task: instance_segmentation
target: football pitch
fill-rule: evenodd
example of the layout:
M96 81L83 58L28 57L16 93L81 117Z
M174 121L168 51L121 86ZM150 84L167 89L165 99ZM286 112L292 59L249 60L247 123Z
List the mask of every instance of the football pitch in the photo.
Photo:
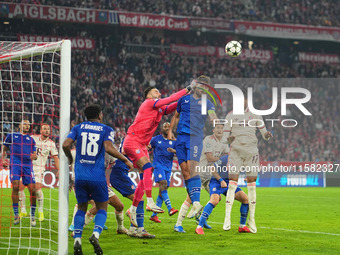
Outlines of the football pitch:
M200 236L194 233L196 225L194 220L187 219L183 220L183 227L186 233L180 233L174 232L173 228L177 220L177 214L171 217L166 213L158 215L162 223L152 222L148 219L152 212L145 212L145 228L151 233L156 235L156 239L138 239L116 234L116 224L113 207L109 207L107 225L109 229L103 232L100 238L100 242L105 254L223 254L227 253L242 254L340 254L340 188L257 188L257 196L256 219L258 234L238 234L239 211L240 203L235 201L232 213L232 228L229 232L222 229L225 212L225 196L207 221L214 229L205 230L205 235ZM6 228L8 219L3 217L9 213L10 207L5 207L6 203L10 203L9 189L2 189L1 237L0 248L6 248L5 237L9 235L10 230ZM169 195L174 208L179 209L186 196L185 188L169 188ZM93 254L93 247L88 241L93 229L93 222L84 229L83 236L83 254ZM21 229L21 246L38 246L39 241L31 239L31 245L25 236L29 236L30 228ZM12 239L12 248L8 254L38 254L35 250L28 252L25 248L19 252L15 248L19 240ZM31 236L41 236L48 238L48 231L38 230L31 230ZM43 228L51 227L56 231L57 223L46 220L40 224ZM52 208L57 208L57 188L50 191L53 199ZM70 192L70 205L69 214L71 219L75 201L74 194ZM201 202L204 206L209 199L207 192L202 190ZM119 196L125 206L125 211L131 205L131 201ZM69 237L69 254L73 254L73 239ZM29 219L23 219L22 226L29 227ZM19 234L19 229L12 229L12 237ZM153 194L155 200L159 188L153 188ZM129 228L129 220L125 216L125 226ZM46 198L50 195L46 188L44 192ZM42 242L41 246L48 249L48 245ZM56 234L52 232L51 237L56 240ZM0 249L0 255L8 252ZM56 213L52 213L52 218L56 218ZM56 248L56 244L52 243L51 247ZM46 254L43 249L39 254ZM36 227L40 226L38 221Z

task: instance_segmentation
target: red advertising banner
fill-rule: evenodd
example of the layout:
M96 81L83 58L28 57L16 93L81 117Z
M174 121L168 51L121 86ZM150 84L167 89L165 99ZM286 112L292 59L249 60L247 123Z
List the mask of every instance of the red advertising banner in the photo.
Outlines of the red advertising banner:
M328 54L314 53L310 53L300 52L299 51L298 56L299 61L304 62L323 63L332 64L336 64L340 63L339 56L335 54Z
M53 42L60 41L64 39L70 39L71 41L71 45L72 49L85 50L91 50L95 49L95 41L96 40L87 38L79 37L73 37L69 38L53 36L48 36L32 35L18 34L17 37L18 41L23 42Z
M249 35L254 36L270 37L279 38L289 38L300 39L307 40L305 39L315 40L340 41L340 28L332 27L321 27L301 25L285 24L258 22L234 21L234 28L236 33Z
M187 55L206 56L216 56L219 58L232 58L226 54L224 48L220 48L212 46L195 46L180 44L171 44L170 49L172 53ZM236 59L245 60L253 60L257 61L266 62L273 59L273 54L271 51L267 50L257 50L243 49L241 55Z
M1 14L9 18L20 18L35 19L53 21L69 22L78 23L85 23L108 24L118 24L118 18L117 12L110 11L104 10L98 10L79 8L71 8L59 6L51 6L35 5L23 4L5 3L1 2L0 5Z
M259 61L263 63L267 62L273 59L273 55L272 51L267 50L247 49L243 49L241 53L237 58L237 59L244 60L250 60ZM218 48L218 57L221 58L225 58L223 57L229 58L233 58L231 57L225 53L225 49L223 48Z
M160 15L149 14L135 13L122 12L118 13L120 26L137 27L150 28L161 29L178 30L185 31L189 30L189 22L188 18L180 18L168 16Z
M191 16L190 21L190 28L203 28L221 30L230 30L230 22L226 20L222 19L204 18L192 18Z
M217 48L213 46L195 46L180 44L171 44L170 47L172 53L174 53L186 55L199 55L216 56Z

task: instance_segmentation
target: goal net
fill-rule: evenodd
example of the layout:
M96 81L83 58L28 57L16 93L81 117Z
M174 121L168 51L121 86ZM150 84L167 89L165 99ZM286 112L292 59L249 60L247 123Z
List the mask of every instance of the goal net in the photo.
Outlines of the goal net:
M64 140L69 130L70 116L70 61L71 52L70 41L66 40L61 42L46 43L0 42L0 88L1 124L0 128L2 156L0 161L0 254L67 254L68 194L68 165L65 157L60 150L60 142ZM32 196L27 187L20 185L18 194L14 191L19 178L25 184L34 181L42 184L42 188ZM33 161L34 179L30 172L30 162L28 151L34 139L38 159ZM60 159L60 166L59 179L57 175L58 154ZM30 204L34 204L36 198L36 209L32 208ZM35 224L32 216L35 210ZM20 214L20 219L16 216Z

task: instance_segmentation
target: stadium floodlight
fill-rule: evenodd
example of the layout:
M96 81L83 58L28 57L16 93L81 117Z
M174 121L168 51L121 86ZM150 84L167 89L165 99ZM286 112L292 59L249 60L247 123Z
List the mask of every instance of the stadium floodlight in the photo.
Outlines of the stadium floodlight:
M71 69L71 43L69 39L64 41L45 43L47 42L0 42L0 64L1 128L0 132L1 138L1 145L7 134L17 131L19 125L22 120L29 120L31 125L29 135L38 133L42 123L47 123L51 128L51 139L56 143L59 150L60 165L59 182L59 190L54 188L52 183L45 184L50 189L44 189L44 204L45 220L37 223L35 227L31 227L29 215L22 217L18 225L13 225L13 210L11 196L11 187L8 169L0 169L0 189L1 195L0 218L0 254L6 254L2 250L6 250L7 254L11 254L16 251L18 255L24 252L30 255L30 250L35 253L68 254L68 202L69 168L67 159L62 150L60 144L66 137L70 129L70 91ZM56 181L53 171L49 171L47 166L47 171L52 178L44 178ZM26 196L28 193L25 188Z

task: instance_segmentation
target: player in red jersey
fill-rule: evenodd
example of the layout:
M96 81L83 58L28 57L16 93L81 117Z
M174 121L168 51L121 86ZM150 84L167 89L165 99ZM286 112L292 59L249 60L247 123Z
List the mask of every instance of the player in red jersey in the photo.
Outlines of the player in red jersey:
M126 138L125 137L123 148L126 154L133 162L135 167L140 169L140 181L137 186L133 202L131 207L129 216L132 224L137 226L136 217L136 210L139 203L141 201L145 191L147 198L147 210L148 210L158 213L163 213L164 211L154 203L151 193L152 189L152 174L153 168L149 159L148 150L147 146L148 146L153 135L163 115L169 114L176 110L177 102L173 103L196 87L196 82L194 79L189 86L183 89L167 98L161 99L161 93L154 87L148 87L144 92L145 101L142 104L139 109L133 124L129 127Z

